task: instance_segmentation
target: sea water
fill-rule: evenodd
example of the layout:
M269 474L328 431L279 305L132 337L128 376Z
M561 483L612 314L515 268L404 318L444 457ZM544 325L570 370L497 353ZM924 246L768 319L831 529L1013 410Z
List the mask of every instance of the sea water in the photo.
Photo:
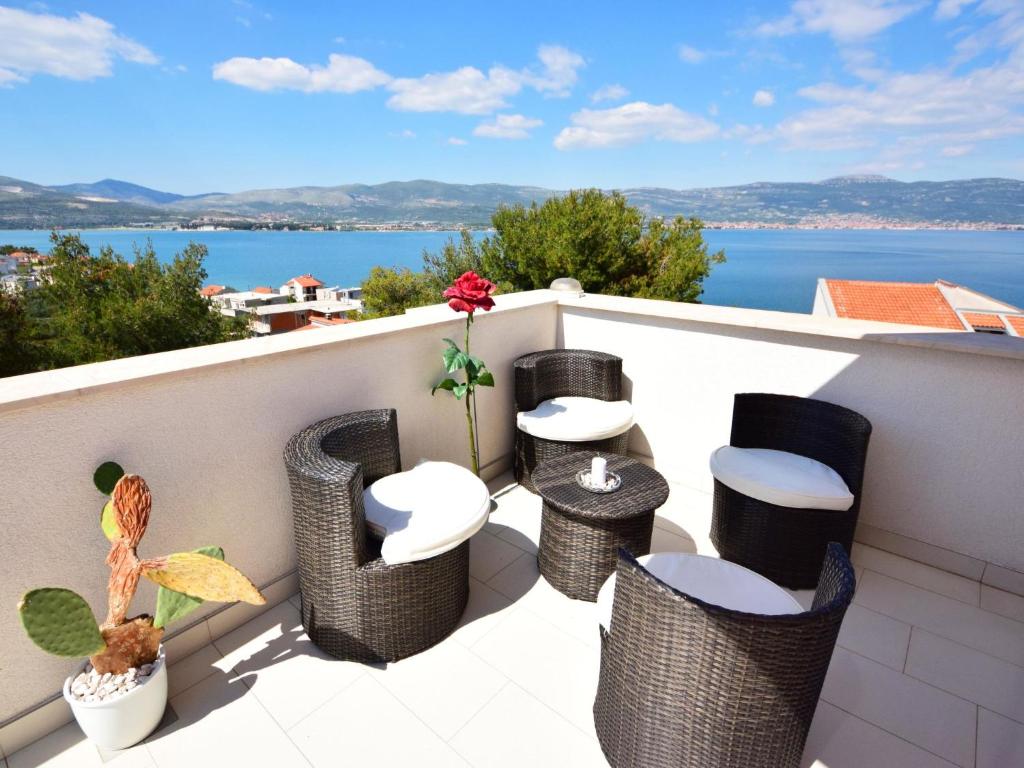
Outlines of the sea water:
M1024 308L1024 232L998 231L869 230L705 230L705 238L711 250L724 249L728 261L714 267L702 297L703 303L808 313L811 309L818 277L850 279L929 282L941 278L963 285ZM151 241L160 259L168 260L191 241L203 243L210 249L205 265L211 282L244 290L259 285L277 287L295 275L311 273L328 285L357 286L374 266L422 268L422 251L438 251L455 232L380 232L85 230L80 235L93 250L107 244L128 257L134 245ZM49 249L48 231L0 231L0 242Z

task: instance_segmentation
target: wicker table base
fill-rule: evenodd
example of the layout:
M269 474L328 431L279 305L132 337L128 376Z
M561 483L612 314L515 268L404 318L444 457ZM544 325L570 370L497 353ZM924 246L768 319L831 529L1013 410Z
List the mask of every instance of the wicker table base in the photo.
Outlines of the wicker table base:
M616 567L618 550L621 546L636 556L649 554L654 520L654 511L630 519L610 521L585 519L565 514L545 503L542 512L542 523L538 559L540 572L550 584L564 594L574 599L595 601L600 588Z
M594 601L602 584L616 568L618 548L624 548L636 556L649 553L655 512L668 498L668 483L654 470L628 457L606 454L608 469L622 476L622 488L609 494L594 494L576 485L575 475L578 470L589 467L594 451L562 457L538 466L533 478L544 501L538 559L540 572L551 585L570 598Z

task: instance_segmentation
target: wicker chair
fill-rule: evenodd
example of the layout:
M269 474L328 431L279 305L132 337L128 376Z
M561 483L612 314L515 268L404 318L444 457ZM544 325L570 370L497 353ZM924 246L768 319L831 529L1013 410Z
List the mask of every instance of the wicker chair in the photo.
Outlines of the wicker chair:
M624 550L620 550L610 633L601 628L601 669L594 711L596 733L609 764L615 768L736 768L782 768L798 766L840 627L855 588L854 574L846 553L838 544L830 544L811 611L798 614L764 616L727 610L677 591L651 575Z
M415 562L387 566L380 557L380 540L368 535L363 504L363 488L382 477L401 471L396 411L370 410L325 419L301 431L289 441L284 454L291 491L300 583L302 624L313 643L337 658L369 662L397 661L438 643L456 627L468 601L469 540L441 555Z
M850 553L859 511L866 457L872 426L864 416L838 405L813 399L771 394L737 394L735 398L730 445L742 448L767 448L805 456L827 465L839 474L854 497L853 505L846 511L789 508L772 504L748 497L715 480L711 537L721 557L749 568L784 586L796 589L814 588L827 544L836 541Z
M542 402L557 397L573 396L593 398L606 401L621 400L622 359L613 355L589 350L547 350L524 355L514 361L515 400L515 413L533 410ZM514 451L514 471L517 482L533 492L537 492L531 479L533 470L544 461L576 452L593 451L626 455L628 448L628 430L613 437L597 441L569 442L544 439L530 435L517 427Z

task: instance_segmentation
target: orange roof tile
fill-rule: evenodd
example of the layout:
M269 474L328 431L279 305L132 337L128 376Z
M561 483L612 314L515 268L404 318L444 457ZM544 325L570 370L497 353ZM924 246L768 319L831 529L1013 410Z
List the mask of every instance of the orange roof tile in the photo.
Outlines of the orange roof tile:
M266 294L275 293L271 287L267 286L257 286L251 290L255 293Z
M1024 316L1008 316L1006 319L1009 324L1016 332L1019 336L1024 337Z
M200 292L202 296L209 298L218 294L225 290L225 286L219 285L207 285L202 288Z
M966 322L974 328L980 328L1005 329L1005 325L997 315L993 314L969 312L964 312L963 316Z
M837 317L926 326L962 331L966 329L935 284L841 280L825 280Z
M288 281L288 285L293 283L305 288L310 287L320 287L324 284L315 278L310 273L293 278Z

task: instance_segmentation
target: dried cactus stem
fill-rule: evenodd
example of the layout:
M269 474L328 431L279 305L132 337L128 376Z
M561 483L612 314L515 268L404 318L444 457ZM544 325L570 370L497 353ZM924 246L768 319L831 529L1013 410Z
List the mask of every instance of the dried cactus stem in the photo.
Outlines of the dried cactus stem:
M123 538L113 541L106 563L112 568L108 584L108 613L103 628L112 628L124 623L131 602L136 590L141 574L140 563L134 549L128 547Z
M163 629L154 627L152 617L144 614L118 626L102 628L101 632L107 648L99 653L92 656L90 660L98 673L124 674L130 668L154 662L158 655Z

